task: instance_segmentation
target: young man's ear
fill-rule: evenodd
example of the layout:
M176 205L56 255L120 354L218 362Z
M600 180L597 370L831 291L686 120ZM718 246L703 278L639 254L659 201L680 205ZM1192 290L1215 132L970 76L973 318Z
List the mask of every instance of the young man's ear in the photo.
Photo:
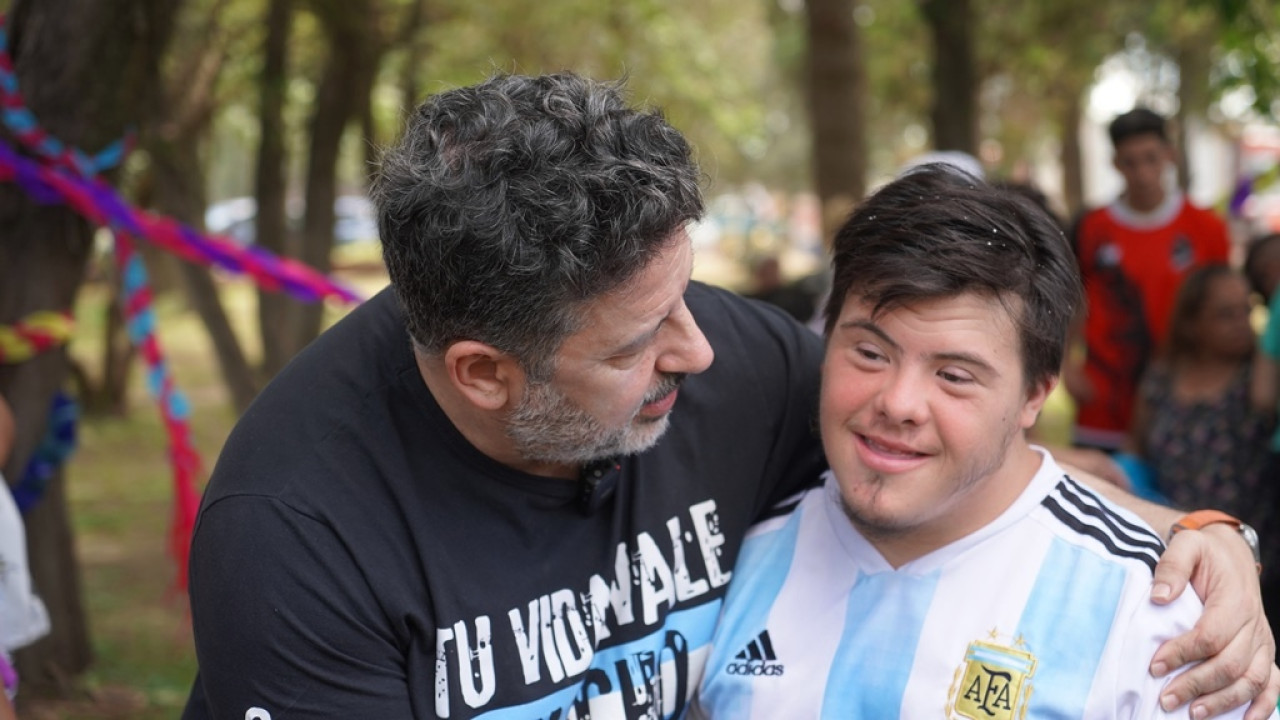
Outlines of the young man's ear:
M1036 382L1028 394L1027 400L1024 404L1020 421L1021 427L1025 430L1031 428L1035 423L1048 398L1056 387L1060 379L1058 375L1050 375Z
M524 382L524 373L517 361L510 355L482 342L470 340L463 340L451 344L444 353L444 364L450 382L458 393L480 409L489 410L501 409L518 396L519 388Z

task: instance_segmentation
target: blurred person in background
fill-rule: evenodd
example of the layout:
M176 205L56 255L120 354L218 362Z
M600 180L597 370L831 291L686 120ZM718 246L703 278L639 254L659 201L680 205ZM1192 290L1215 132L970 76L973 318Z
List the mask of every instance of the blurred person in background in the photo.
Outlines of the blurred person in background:
M1058 442L1048 437L1039 422L1028 430L1028 439L1039 445L1046 446L1057 460L1067 465L1094 475L1145 499L1154 499L1140 479L1132 476L1129 465L1122 465L1110 454L1096 448L1075 446ZM1037 186L1029 182L1008 180L994 180L991 184L1002 191L1018 195L1032 203L1049 217L1062 234L1066 233L1066 224L1053 207L1047 195Z
M1260 296L1268 308L1267 320L1254 362L1253 403L1256 407L1275 413L1280 402L1280 310L1280 292L1276 292L1280 279L1280 233L1274 233L1258 239L1250 244L1245 260L1244 271L1254 292ZM1280 426L1269 440L1267 462L1262 474L1262 481L1271 493L1266 508L1273 518L1280 516L1280 492L1276 491L1280 483ZM1264 607L1269 618L1280 620L1280 572L1264 572L1262 579L1262 592ZM1271 544L1271 557L1280 557L1280 549Z
M811 320L815 314L817 298L816 294L808 290L805 284L800 281L786 282L783 276L779 259L776 255L766 255L752 262L752 286L745 296L775 305L801 323L805 323Z
M4 693L0 693L0 720L15 717L11 701L18 690L18 678L12 662L12 652L33 642L47 634L50 626L48 615L43 603L33 590L29 573L24 523L4 478L0 473L0 533L0 680L3 684ZM7 401L0 396L0 468L7 462L14 442L15 421Z
M1175 300L1166 345L1143 375L1135 404L1131 448L1150 466L1159 491L1177 507L1214 507L1245 520L1265 538L1271 538L1275 488L1264 476L1270 438L1275 426L1275 402L1260 402L1254 387L1255 334L1249 320L1253 306L1246 276L1226 265L1217 263L1198 268L1188 275ZM1271 574L1270 555L1263 553L1263 567Z
M1075 402L1077 412L1072 442L1112 452L1122 447L1128 438L1136 387L1160 340L1166 336L1172 302L1183 279L1194 267L1228 260L1229 244L1226 225L1211 212L1194 206L1168 179L1175 155L1167 135L1164 117L1140 107L1115 118L1108 128L1114 151L1113 164L1124 178L1124 192L1109 205L1087 212L1078 222L1073 239L1086 294L1086 313L1076 330L1077 344L1083 341L1084 353L1069 353L1063 369L1063 383Z

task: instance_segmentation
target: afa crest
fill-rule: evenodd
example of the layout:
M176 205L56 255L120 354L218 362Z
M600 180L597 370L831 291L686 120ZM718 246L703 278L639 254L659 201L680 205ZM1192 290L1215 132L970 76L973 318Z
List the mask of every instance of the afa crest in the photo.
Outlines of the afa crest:
M963 665L957 669L954 682L948 694L948 718L966 718L970 720L1019 720L1026 717L1028 701L1033 690L1030 682L1036 666L1036 659L1031 653L1017 648L1023 647L1024 643L1019 637L1011 648L990 642L974 641L967 648ZM993 630L991 634L994 641L997 632Z

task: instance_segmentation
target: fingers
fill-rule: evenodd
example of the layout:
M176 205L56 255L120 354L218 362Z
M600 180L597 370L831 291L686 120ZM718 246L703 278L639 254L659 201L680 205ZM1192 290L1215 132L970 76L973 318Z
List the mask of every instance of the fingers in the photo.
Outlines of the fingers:
M1168 712L1191 700L1190 716L1198 720L1217 716L1250 703L1250 717L1256 710L1258 718L1267 718L1270 712L1261 712L1269 701L1271 712L1275 709L1277 696L1280 691L1280 678L1273 675L1275 668L1270 659L1260 654L1253 657L1253 662L1247 669L1230 660L1221 661L1217 658L1193 667L1170 682L1161 696L1160 705Z
M1280 677L1274 665L1275 643L1261 606L1255 580L1250 573L1226 568L1234 563L1229 546L1227 557L1217 557L1218 568L1212 572L1196 572L1197 591L1205 596L1204 611L1199 622L1191 631L1162 645L1152 660L1152 674L1158 677L1184 664L1208 658L1172 680L1161 695L1161 706L1170 710L1190 701L1191 718L1208 718L1248 704L1251 717L1267 718L1280 695ZM1214 554L1212 547L1219 542L1211 539L1208 554Z
M1192 667L1169 682L1161 695L1160 705L1168 712L1193 700L1191 712L1192 718L1204 718L1247 703L1261 690L1268 677L1266 673L1252 679L1257 681L1256 687L1250 687L1251 677L1243 662L1230 652L1238 651L1246 644L1242 641L1228 647L1220 656Z
M1220 534L1209 529L1205 531L1189 531L1176 534L1157 568L1153 582L1153 600L1161 597L1160 586L1164 584L1169 598L1185 589L1185 574L1204 603L1201 617L1190 631L1163 644L1152 659L1151 673L1158 678L1188 663L1205 660L1170 682L1161 699L1161 706L1172 709L1191 700L1193 717L1209 717L1252 701L1269 687L1275 647L1263 610L1251 554L1232 529Z
M1204 559L1207 543L1201 532L1194 531L1176 533L1160 558L1154 573L1151 597L1158 604L1167 604L1180 595L1185 589L1197 567Z
M1199 692L1176 692L1181 704L1204 691L1212 692L1224 687L1244 673L1245 664L1251 661L1247 640L1242 640L1236 657L1223 658L1219 654L1226 654L1236 634L1224 628L1217 622L1203 628L1204 617L1200 623L1186 633L1163 643L1153 657L1150 669L1151 674L1156 677L1162 677L1190 663L1211 659L1175 679L1171 689L1192 686Z
M1212 525L1202 530L1176 533L1154 571L1152 600L1163 605L1181 594L1190 582L1204 603L1203 615L1190 631L1163 644L1152 659L1151 673L1158 678L1188 663L1205 660L1168 682L1159 704L1168 712L1190 701L1190 717L1200 720L1249 704L1249 717L1266 718L1280 695L1280 677L1275 676L1275 644L1263 611L1255 567L1251 554L1234 529L1224 525Z
M1270 668L1269 677L1264 692L1254 699L1245 715L1243 720L1266 720L1274 713L1280 700L1280 669L1273 664Z

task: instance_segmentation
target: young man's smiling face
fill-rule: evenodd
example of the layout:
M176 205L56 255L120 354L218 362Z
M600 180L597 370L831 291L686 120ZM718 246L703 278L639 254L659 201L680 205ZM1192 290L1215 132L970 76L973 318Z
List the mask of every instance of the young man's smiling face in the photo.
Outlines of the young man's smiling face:
M873 314L873 304L851 295L845 302L829 339L824 363L820 425L827 456L840 487L847 515L895 567L970 533L997 517L1022 491L1039 466L1039 455L1026 445L1023 432L1033 424L1057 378L1035 383L1028 390L1017 329L1010 311L1021 312L1021 302L974 293L915 302Z

